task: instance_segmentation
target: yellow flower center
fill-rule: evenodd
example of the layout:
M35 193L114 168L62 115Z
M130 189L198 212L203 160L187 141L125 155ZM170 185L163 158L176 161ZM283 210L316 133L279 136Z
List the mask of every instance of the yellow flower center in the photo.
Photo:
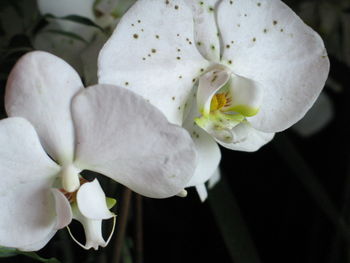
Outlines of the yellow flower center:
M222 109L224 107L229 105L231 101L231 100L228 93L226 92L224 93L218 93L214 95L211 101L210 110L211 112Z

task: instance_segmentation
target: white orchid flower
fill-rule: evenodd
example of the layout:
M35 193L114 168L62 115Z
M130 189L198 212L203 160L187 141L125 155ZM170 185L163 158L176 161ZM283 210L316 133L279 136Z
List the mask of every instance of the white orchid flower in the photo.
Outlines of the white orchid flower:
M122 18L112 36L100 52L99 61L99 82L123 86L141 95L161 110L172 123L183 125L193 134L199 155L209 155L209 151L218 151L212 142L206 141L209 136L198 132L196 124L213 137L218 143L227 148L242 151L255 151L272 139L274 134L289 127L301 118L313 104L323 87L329 71L329 61L322 41L318 34L304 24L298 16L280 0L163 0L139 0ZM203 179L208 179L215 169L209 169L210 159L203 158L204 164L200 163L198 169L202 170L200 165L207 165ZM187 114L193 104L191 98L197 86L195 113ZM212 146L200 148L202 143ZM196 140L198 135L204 139Z
M67 226L73 217L81 222L85 228L86 240L85 248L96 248L107 245L101 234L101 221L114 216L107 208L104 194L98 182L85 182L79 173L85 169L105 175L138 193L152 198L163 198L175 195L182 191L194 172L196 161L196 154L190 135L182 128L169 123L160 111L139 96L127 90L108 85L96 85L85 89L78 75L66 62L46 52L36 51L27 54L20 59L10 74L6 88L5 105L9 118L0 121L0 204L2 215L0 221L0 245L25 250L38 250L48 242L58 229Z

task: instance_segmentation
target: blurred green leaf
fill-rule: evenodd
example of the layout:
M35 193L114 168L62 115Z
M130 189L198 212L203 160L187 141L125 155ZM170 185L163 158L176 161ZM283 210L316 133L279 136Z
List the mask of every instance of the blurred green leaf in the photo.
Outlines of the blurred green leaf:
M236 200L223 175L220 182L209 192L209 203L222 235L229 253L233 262L238 263L261 263L256 249L245 223Z
M117 1L117 4L113 10L111 14L116 18L121 18L126 11L137 1L135 0L126 0L122 1Z
M44 31L46 32L56 34L63 36L80 41L85 42L83 43L88 43L85 39L77 34L76 34L72 32L65 31L56 29L51 29L49 30Z
M17 250L13 248L0 247L0 258L9 257L15 256L18 255Z
M98 25L93 21L90 19L89 18L77 15L71 15L60 17L55 16L51 14L47 14L43 17L54 19L56 19L65 20L81 24L88 26L91 26L97 28L103 32L104 32L104 29Z
M31 31L30 30L31 34L31 35L35 36L36 34L42 30L48 25L49 25L49 24L48 20L44 17L41 17L36 23L33 27Z
M34 259L40 262L49 263L60 263L60 261L55 258L51 258L47 259L41 257L34 252L24 252L18 251L18 254L20 254Z
M19 255L23 255L24 256L29 257L36 260L40 262L49 263L59 263L61 262L54 258L46 259L41 257L34 252L26 252L20 251L14 248L12 248L0 247L0 258L11 257Z
M131 255L131 250L133 246L133 243L131 238L126 238L125 242L124 243L122 255L123 261L123 263L133 263L132 254Z
M285 134L278 134L273 141L273 145L275 149L291 170L320 208L325 214L328 218L338 229L346 240L350 241L350 229L349 227L329 196L327 192L306 162L304 160L301 155L293 144Z

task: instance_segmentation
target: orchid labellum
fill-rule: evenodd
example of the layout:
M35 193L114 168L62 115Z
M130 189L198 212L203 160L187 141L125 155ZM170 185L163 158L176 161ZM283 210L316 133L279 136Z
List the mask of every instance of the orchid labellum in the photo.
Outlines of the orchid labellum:
M100 53L99 60L99 82L123 86L141 95L162 111L170 122L182 125L191 133L197 147L200 162L193 180L198 179L196 183L203 182L212 175L220 158L218 149L214 140L226 148L241 151L255 151L272 139L274 134L287 128L302 118L315 101L323 87L329 71L329 62L323 42L317 33L307 26L301 20L292 10L279 0L139 0L122 18L113 34Z
M58 230L68 225L73 218L78 220L83 224L86 237L86 245L80 245L87 249L92 247L96 249L107 244L101 233L101 221L114 217L107 207L105 195L97 180L88 183L80 174L85 169L105 175L138 193L149 197L163 198L175 195L181 192L193 174L196 163L196 155L193 143L187 132L180 127L169 123L160 111L139 96L130 91L109 85L96 85L85 89L77 73L64 61L48 53L37 51L27 54L21 58L10 74L6 89L5 104L9 118L0 121L0 204L1 208L0 231L0 246L11 247L32 251L42 248Z

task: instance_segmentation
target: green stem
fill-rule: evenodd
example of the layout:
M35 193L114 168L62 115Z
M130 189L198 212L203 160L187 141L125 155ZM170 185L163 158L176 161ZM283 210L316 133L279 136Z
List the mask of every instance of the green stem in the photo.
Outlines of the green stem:
M111 262L118 263L120 263L122 251L124 243L124 239L127 226L127 224L130 208L130 202L132 194L131 190L125 187L122 197L121 210L119 219L119 223L117 229L117 235L116 240L114 246L114 254Z
M324 187L319 181L311 169L304 160L301 156L296 148L290 141L287 136L283 134L279 134L273 141L273 145L275 149L304 187L319 207L338 230L344 239L350 240L350 230L347 224L346 225L345 219L336 208Z
M238 263L261 263L256 249L245 223L236 200L223 175L221 181L209 192L209 203L212 211L222 235L229 253L233 262Z

